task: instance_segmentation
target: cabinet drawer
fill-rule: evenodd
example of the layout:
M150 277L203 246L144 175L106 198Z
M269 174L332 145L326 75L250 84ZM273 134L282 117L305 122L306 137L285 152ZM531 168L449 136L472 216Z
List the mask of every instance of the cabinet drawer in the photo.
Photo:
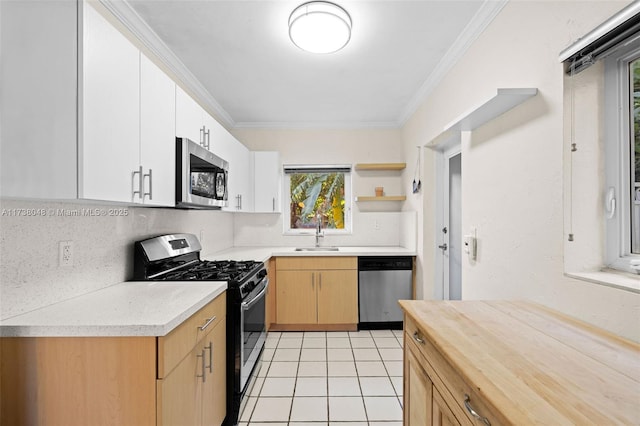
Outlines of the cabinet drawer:
M175 329L167 335L158 338L158 378L163 378L189 353L204 336L226 317L226 292L220 295L193 315L186 320Z
M312 256L308 257L276 257L276 270L344 270L357 269L357 257L346 257Z
M424 367L432 380L434 385L456 418L463 424L486 424L471 413L471 409L478 415L487 419L492 426L506 424L497 416L498 411L494 409L470 386L465 382L461 376L429 341L424 332L420 330L410 318L405 316L405 344L415 353L419 353L425 362Z

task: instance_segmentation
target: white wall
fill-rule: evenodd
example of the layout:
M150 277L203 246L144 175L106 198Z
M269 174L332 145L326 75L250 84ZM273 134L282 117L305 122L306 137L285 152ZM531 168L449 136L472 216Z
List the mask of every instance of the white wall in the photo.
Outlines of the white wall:
M206 211L142 208L76 203L58 203L1 199L0 207L0 320L134 278L133 277L133 242L165 233L188 232L202 237L204 255L233 246L233 214L216 211ZM73 241L74 267L58 267L58 245L59 241ZM126 212L127 216L108 216L89 216L65 216L61 211L71 215L79 214L84 209L113 209ZM42 212L41 216L25 216L29 212Z
M236 129L232 133L251 150L274 150L280 152L282 164L350 164L380 162L404 162L404 155L400 129L373 129L325 130L303 129ZM326 235L321 244L333 245L360 246L364 245L383 246L409 244L404 236L408 222L412 233L415 228L415 215L389 211L401 209L401 204L367 203L353 203L353 232L349 236ZM282 215L266 214L238 214L235 221L234 240L236 246L301 246L314 245L314 236L283 236ZM387 194L407 194L409 188L403 188L400 172L366 172L352 171L353 195L374 195L374 186L383 186Z
M557 58L560 51L625 6L627 2L510 1L454 67L447 74L403 128L405 150L430 141L441 132L445 125L489 96L498 87L537 87L540 94L462 138L462 219L463 233L476 226L478 234L478 260L473 264L463 258L463 299L529 299L562 311L634 340L640 340L638 317L640 294L566 278L563 267L563 69ZM419 231L419 255L423 269L421 276L425 298L431 298L435 291L433 274L436 239L435 226L435 154L425 149L425 170L422 199L413 201L405 207L417 209L422 227ZM413 178L405 175L405 183Z

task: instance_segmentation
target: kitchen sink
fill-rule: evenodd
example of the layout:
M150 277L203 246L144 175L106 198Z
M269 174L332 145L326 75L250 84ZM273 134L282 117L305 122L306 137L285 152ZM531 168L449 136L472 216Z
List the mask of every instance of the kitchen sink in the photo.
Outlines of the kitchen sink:
M339 247L302 247L300 248L295 248L295 251L339 251Z

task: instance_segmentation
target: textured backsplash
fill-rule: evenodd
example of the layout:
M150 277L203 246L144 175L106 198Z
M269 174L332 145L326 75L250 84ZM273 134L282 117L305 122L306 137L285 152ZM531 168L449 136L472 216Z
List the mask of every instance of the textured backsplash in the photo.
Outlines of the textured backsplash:
M10 200L2 199L0 203L0 320L132 279L133 273L133 242L146 238L167 233L193 233L201 240L203 256L234 246L273 246L313 244L314 236L282 236L281 215L239 214L208 210L183 210L90 204ZM415 249L416 212L396 212L392 213L361 213L355 222L353 234L342 236L326 236L324 245L374 246L397 245ZM58 250L60 241L71 241L73 246L73 266L66 267L59 266Z
M7 318L121 282L131 279L133 274L133 242L161 234L182 232L193 233L203 240L203 254L212 253L233 246L233 214L219 211L182 210L89 204L10 200L2 199L0 203L0 319ZM58 246L60 241L73 241L73 267L59 267Z

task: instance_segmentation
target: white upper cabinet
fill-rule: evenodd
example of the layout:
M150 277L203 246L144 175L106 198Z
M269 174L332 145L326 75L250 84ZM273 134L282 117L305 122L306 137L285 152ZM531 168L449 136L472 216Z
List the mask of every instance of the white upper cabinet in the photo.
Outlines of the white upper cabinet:
M139 140L140 130L140 51L91 6L85 3L83 10L84 14L83 27L81 103L81 136L79 163L79 198L125 202L141 202L139 182L140 174L139 166L140 150Z
M79 198L164 206L175 206L175 84L129 40L91 6L84 3L83 32L81 134L79 172Z
M254 211L260 213L277 213L281 212L281 204L280 197L282 182L282 167L280 163L280 156L278 152L272 151L256 151L251 153L253 176Z
M229 163L228 184L228 206L222 210L233 212L248 212L253 210L252 178L250 160L250 151L182 89L176 85L176 136L185 137L194 141Z
M133 204L175 205L174 183L175 163L175 84L141 53L139 49L107 20L96 8L102 8L101 3L75 2L0 2L3 62L0 103L3 116L2 137L2 196L47 199L86 199Z
M227 158L223 157L229 162L229 175L228 184L229 204L225 211L248 212L253 211L253 195L250 151L232 135L225 130L224 134L221 141L224 146L224 151Z
M175 128L177 137L186 138L202 145L204 142L203 137L204 117L206 113L198 103L192 98L180 87L176 85L175 92Z
M19 197L45 199L75 199L77 195L77 74L77 5L73 2L0 1L0 44L2 71L0 78L0 116L2 120L0 127L0 194L4 197Z
M176 153L175 126L175 83L145 55L141 54L140 81L140 119L140 163L143 167L143 186L145 190L143 194L144 204L164 206L175 206L175 157Z
M180 87L176 85L176 136L181 137L185 137L197 143L224 159L227 159L215 148L216 140L219 140L219 134L226 131L214 118Z
M279 211L279 161L265 154L254 155L140 51L134 40L105 17L110 15L101 2L0 2L0 47L3 73L0 82L0 111L3 121L0 127L0 196L45 199L86 199L140 205L175 206L175 137L186 137L202 145L229 163L228 206L225 210L234 212Z

